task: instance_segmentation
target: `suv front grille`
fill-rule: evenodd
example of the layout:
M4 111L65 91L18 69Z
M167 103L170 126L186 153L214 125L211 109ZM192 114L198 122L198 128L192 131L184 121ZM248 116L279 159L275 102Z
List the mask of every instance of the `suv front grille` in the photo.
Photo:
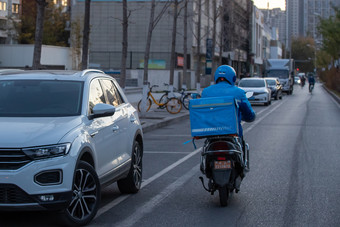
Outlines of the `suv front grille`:
M14 204L27 203L31 203L35 202L29 195L17 186L12 184L0 184L0 203L7 204Z
M6 149L0 148L0 170L14 170L18 169L23 166L30 162L32 160L20 149Z

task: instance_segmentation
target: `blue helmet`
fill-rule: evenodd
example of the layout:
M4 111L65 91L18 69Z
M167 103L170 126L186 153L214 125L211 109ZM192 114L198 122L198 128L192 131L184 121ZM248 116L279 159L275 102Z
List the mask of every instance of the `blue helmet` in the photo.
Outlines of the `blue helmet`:
M217 80L220 78L224 78L233 86L236 80L236 73L233 67L226 65L220 65L216 70L214 76L215 83L217 83Z

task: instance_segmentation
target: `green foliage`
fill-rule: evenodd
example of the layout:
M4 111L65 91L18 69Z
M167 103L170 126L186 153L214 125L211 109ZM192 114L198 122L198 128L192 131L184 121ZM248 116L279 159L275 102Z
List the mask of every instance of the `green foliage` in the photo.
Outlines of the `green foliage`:
M22 14L20 17L21 22L20 23L16 23L15 26L17 30L18 36L18 42L21 44L34 44L35 29L36 17L36 2L34 1L25 1L25 4L22 10Z
M292 41L292 50L291 48L292 53L292 57L295 61L295 68L299 68L301 72L312 72L314 69L315 48L314 40L311 38L307 37L297 37L299 38L294 38Z
M323 44L322 49L335 59L339 59L340 49L340 9L335 7L332 8L335 10L335 15L325 19L320 18L320 23L318 27L318 31L319 31L323 38Z
M54 5L53 2L49 2L49 3L45 10L45 14L43 34L43 39L42 43L46 45L69 46L68 42L70 35L69 31L65 30L67 21L69 21L69 13L62 11L65 8ZM21 44L33 44L35 41L35 35L36 13L36 1L26 1L23 7L23 12L21 18L21 22L18 24L16 26L18 33L18 42Z
M317 64L318 68L328 68L329 63L331 62L332 58L326 51L322 50L321 50L317 52Z
M69 46L68 41L68 40L70 36L70 32L65 30L65 27L68 20L69 22L69 14L63 12L64 7L58 7L54 6L53 2L50 2L47 8L46 7L45 15L43 39L43 44L51 45L64 46Z

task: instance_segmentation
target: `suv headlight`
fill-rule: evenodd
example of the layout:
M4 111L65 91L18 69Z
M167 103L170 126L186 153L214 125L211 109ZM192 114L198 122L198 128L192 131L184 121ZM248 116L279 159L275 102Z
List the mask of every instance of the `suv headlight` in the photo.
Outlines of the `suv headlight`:
M23 151L26 155L28 155L30 158L35 160L48 158L66 155L69 151L71 146L71 143L67 143L63 144L53 145L48 146L34 147L28 148L24 148Z

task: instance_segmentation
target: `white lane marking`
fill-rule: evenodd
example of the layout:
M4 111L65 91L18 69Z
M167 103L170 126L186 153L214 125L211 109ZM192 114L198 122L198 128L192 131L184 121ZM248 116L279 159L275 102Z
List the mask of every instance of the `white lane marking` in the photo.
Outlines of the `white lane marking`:
M201 148L199 148L182 158L153 176L144 181L143 182L141 188L141 189L145 187L152 182L160 177L173 169L182 163L187 160L201 151ZM101 215L106 212L110 209L122 202L131 196L132 195L123 195L121 196L107 204L98 210L98 211L94 219L98 218Z
M128 217L126 218L122 221L116 224L116 226L120 226L125 227L132 226L135 224L142 218L146 215L152 212L154 208L170 195L172 193L175 191L189 180L193 178L193 177L199 170L199 165L196 165L189 171L181 177L179 178L174 182L168 186L163 190L142 206L137 209L137 211L132 214Z
M142 153L147 154L189 154L193 152L180 152L166 151L162 152L164 151L145 151Z
M256 117L259 117L260 114L263 114L261 113L267 111L267 108L269 107L265 108L258 112L255 111L256 115ZM242 126L247 123L243 121L241 123ZM281 105L279 104L275 104L275 106L277 105ZM255 123L257 121L255 118ZM281 101L280 103L282 103Z
M160 177L171 170L179 165L193 156L200 152L202 148L198 148L193 152L187 155L181 159L177 161L171 165L161 171L148 179L143 182L142 188L145 187L153 181Z

